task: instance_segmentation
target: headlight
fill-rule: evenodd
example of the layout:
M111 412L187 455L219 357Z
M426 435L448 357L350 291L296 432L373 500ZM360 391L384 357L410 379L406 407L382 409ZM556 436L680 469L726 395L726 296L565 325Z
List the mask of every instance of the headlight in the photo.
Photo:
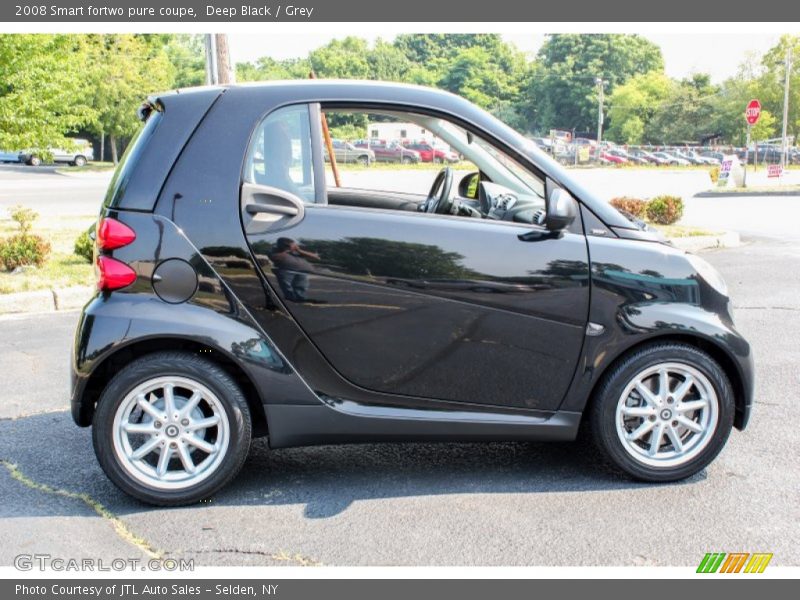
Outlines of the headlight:
M727 296L728 292L727 284L721 274L711 265L703 259L695 255L687 254L687 257L690 263L701 277L716 291L722 295Z

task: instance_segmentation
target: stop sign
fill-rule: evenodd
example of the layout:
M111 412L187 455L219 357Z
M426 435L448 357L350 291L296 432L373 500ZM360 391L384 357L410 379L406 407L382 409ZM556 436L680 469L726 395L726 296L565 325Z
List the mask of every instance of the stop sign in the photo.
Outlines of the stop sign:
M749 102L746 109L745 115L747 122L751 125L755 124L758 120L760 116L761 108L761 104L758 99L754 99Z

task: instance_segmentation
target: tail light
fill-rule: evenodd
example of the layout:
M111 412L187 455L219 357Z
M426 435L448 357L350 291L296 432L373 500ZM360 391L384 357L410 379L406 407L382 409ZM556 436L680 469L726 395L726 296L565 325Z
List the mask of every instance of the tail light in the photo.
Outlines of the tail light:
M136 238L135 232L129 227L123 223L113 218L104 218L100 220L97 228L96 241L97 245L100 250L111 250L125 246L133 242Z
M97 257L96 266L96 276L98 289L102 291L110 291L126 287L131 284L136 280L137 276L136 272L128 265L116 259L106 256L101 255Z
M96 260L96 276L98 289L102 291L111 291L126 287L136 280L137 274L130 266L119 260L99 253ZM95 242L99 251L106 251L120 248L130 244L136 239L136 234L132 229L123 223L113 218L104 218L98 223Z

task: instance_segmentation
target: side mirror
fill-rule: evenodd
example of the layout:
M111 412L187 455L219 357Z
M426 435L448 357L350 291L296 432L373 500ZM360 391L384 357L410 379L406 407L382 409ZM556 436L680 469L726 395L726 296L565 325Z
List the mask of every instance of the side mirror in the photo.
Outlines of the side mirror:
M480 179L480 174L477 172L466 174L460 181L458 187L458 193L461 198L478 199L478 194Z
M546 227L551 231L561 231L569 226L574 221L577 212L575 201L571 195L561 188L555 186L550 193L548 198L545 222Z

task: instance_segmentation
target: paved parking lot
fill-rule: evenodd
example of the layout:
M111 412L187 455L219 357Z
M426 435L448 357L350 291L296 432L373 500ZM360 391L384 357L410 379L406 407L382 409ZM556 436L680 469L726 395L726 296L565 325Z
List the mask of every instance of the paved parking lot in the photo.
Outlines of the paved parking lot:
M599 465L590 446L582 444L397 444L308 448L273 451L257 440L240 477L207 504L175 509L154 509L128 499L107 480L93 457L90 430L75 428L68 415L68 358L77 312L0 318L0 527L0 565L9 565L18 553L44 552L63 557L141 558L153 555L194 558L197 564L366 565L694 565L710 551L774 551L773 564L800 565L800 478L797 467L797 425L800 409L800 236L786 214L769 207L780 206L794 215L800 199L760 199L771 218L761 217L746 198L712 211L707 204L696 204L698 225L725 219L762 237L746 236L742 247L703 254L723 272L731 288L738 325L754 346L757 368L757 400L752 423L745 433L736 432L714 465L686 482L666 485L638 484L608 473ZM39 188L26 178L0 172L0 207L10 203L15 189L39 210L96 211L103 183L42 172ZM65 195L51 196L61 185Z
M67 359L76 313L0 319L0 389L4 390L0 430L0 527L3 531L0 564L9 565L17 553L41 551L64 556L141 557L154 553L194 558L197 564L460 565L691 565L707 551L774 551L774 564L800 565L800 478L797 467L797 424L799 415L800 245L754 238L741 248L706 253L706 257L723 271L732 289L739 326L753 343L757 359L757 402L752 424L745 433L735 432L723 454L710 468L685 483L666 485L636 484L603 471L589 446L578 444L432 444L344 446L270 451L262 440L255 443L241 476L208 504L178 509L152 509L128 499L105 478L93 457L89 430L73 427L67 412ZM89 503L97 502L111 512L102 518Z

